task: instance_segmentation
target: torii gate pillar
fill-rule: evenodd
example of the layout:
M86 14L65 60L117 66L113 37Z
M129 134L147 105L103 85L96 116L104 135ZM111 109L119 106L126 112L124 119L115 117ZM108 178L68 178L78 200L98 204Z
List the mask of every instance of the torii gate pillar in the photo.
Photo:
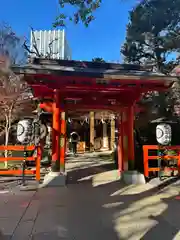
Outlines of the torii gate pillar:
M58 90L54 90L54 98L53 109L52 130L52 171L55 172L59 172L60 170L60 139L61 127L61 123L60 119L61 117L60 100L60 94Z
M121 116L121 125L119 131L120 131L120 135L121 151L122 158L123 160L122 165L122 169L123 171L134 170L134 163L135 159L134 152L134 106L132 105L122 109Z
M135 144L134 141L134 106L132 105L133 106L129 106L129 108L127 110L128 122L127 126L128 130L128 151L129 149L128 154L128 170L134 170L135 161L134 144Z

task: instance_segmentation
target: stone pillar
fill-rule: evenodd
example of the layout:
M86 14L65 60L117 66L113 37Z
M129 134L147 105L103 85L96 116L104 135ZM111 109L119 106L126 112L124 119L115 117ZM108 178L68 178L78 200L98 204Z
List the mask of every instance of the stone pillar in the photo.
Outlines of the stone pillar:
M90 122L89 120L90 124L90 151L93 152L94 150L94 112L90 112L89 119L90 117Z

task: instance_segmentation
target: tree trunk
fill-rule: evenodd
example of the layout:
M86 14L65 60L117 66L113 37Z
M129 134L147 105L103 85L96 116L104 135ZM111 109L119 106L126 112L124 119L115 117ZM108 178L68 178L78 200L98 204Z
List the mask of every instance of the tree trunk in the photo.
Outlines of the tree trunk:
M8 146L9 140L9 136L11 125L11 109L8 115L6 115L6 120L5 135L5 146ZM8 168L8 162L6 159L4 163L4 168ZM8 150L5 150L4 153L5 158L9 157L8 156Z
M5 146L8 146L9 140L9 127L7 127L5 133ZM8 162L6 159L4 163L4 168L8 168ZM8 156L8 150L5 150L4 153L5 158L9 157Z

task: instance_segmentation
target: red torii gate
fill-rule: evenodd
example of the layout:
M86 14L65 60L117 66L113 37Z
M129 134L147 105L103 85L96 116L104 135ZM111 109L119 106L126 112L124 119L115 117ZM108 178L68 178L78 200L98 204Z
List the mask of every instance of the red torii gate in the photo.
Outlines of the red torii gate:
M142 67L135 65L125 65L104 63L56 60L40 59L34 58L31 63L23 66L12 66L13 71L17 74L24 74L24 78L32 88L35 96L41 101L40 107L53 114L53 138L52 161L54 164L54 171L65 171L65 137L66 131L65 116L65 112L79 110L83 111L102 110L110 110L120 114L119 123L119 142L118 149L119 171L133 169L134 161L134 138L133 134L134 120L134 108L137 101L141 98L142 94L151 91L164 91L171 87L175 80L175 77L166 76L146 71Z

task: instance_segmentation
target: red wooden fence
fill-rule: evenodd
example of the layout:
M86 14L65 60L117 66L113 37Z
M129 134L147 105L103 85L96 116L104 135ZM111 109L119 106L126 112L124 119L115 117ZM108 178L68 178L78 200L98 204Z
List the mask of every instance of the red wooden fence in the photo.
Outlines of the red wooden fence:
M37 155L36 156L28 157L17 157L19 156L13 157L0 157L0 162L11 161L25 161L23 160L30 161L35 161L36 163L36 170L25 170L24 173L26 175L35 175L37 181L40 181L40 165L42 153L41 148L39 145L37 148ZM32 151L36 149L36 148L34 145L28 146L14 145L10 146L10 145L8 146L0 146L0 151L7 151L5 150L12 151ZM23 174L23 170L22 169L14 170L10 169L6 169L4 170L0 170L0 175L21 175Z
M167 146L163 149L169 150L176 150L178 151L178 155L173 156L169 155L161 156L155 156L149 155L149 150L156 150L160 149L158 145L144 145L143 148L143 152L144 170L144 175L145 177L149 177L149 172L153 172L158 171L156 172L160 171L160 168L158 167L149 167L149 160L154 160L163 159L168 160L173 159L177 159L177 167L172 167L166 168L167 170L172 171L178 170L179 175L180 173L180 146ZM162 149L164 148L160 148Z

